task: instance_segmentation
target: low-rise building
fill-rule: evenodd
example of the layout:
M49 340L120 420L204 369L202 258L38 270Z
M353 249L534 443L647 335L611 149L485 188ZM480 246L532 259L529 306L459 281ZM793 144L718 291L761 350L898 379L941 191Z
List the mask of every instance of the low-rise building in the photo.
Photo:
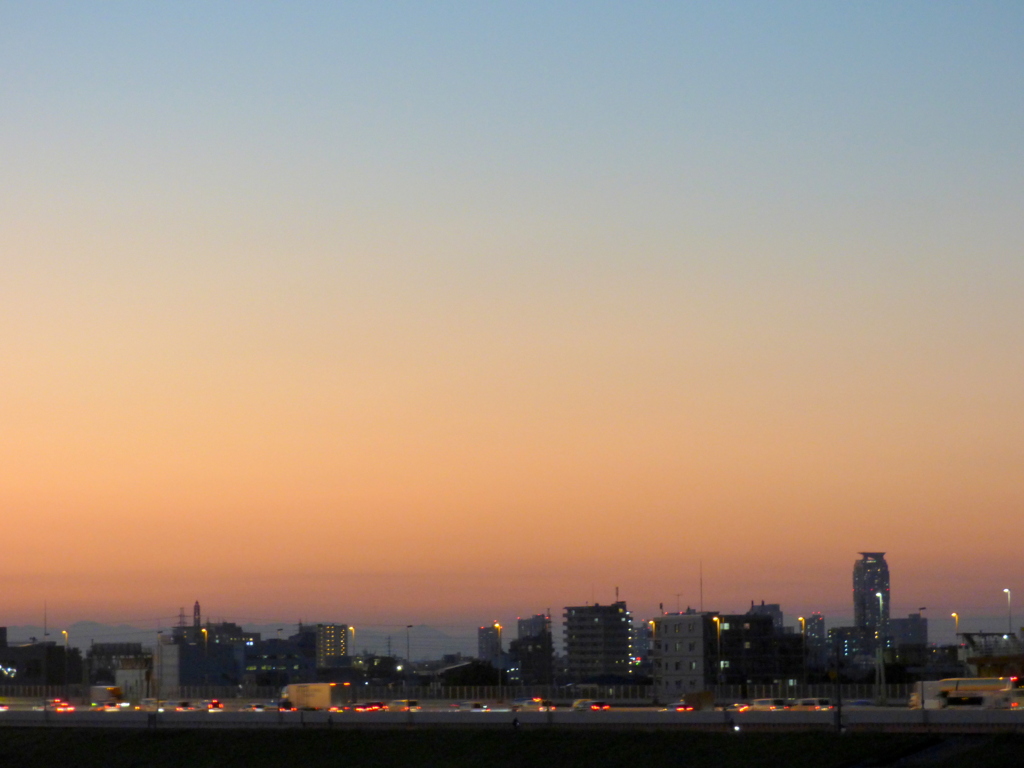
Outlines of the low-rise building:
M803 671L803 639L801 635L776 630L772 616L768 614L722 614L715 612L700 613L692 610L685 613L665 614L653 619L652 670L656 696L662 701L672 700L686 694L707 690L716 685L782 684L799 680Z

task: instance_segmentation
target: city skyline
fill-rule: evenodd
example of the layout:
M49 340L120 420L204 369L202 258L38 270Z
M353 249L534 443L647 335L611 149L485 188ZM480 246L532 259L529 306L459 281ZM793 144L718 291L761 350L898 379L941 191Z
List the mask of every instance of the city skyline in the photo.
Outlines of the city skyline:
M893 571L893 617L925 607L937 633L948 615L1005 616L1005 588L1017 591L1024 501L1024 357L1024 230L1023 6L1018 2L877 4L717 2L275 3L0 4L0 150L5 160L0 196L0 509L3 513L0 612L8 625L40 624L44 602L57 621L151 619L195 599L240 617L317 616L356 624L467 624L623 597L637 616L678 601L724 611L765 599L793 612L848 616L851 552L885 550Z

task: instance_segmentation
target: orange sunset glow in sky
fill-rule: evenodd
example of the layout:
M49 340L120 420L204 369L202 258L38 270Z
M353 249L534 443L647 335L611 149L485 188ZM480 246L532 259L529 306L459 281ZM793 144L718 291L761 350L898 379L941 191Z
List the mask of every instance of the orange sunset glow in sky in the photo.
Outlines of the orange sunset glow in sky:
M1024 159L1020 4L856 6L841 4L602 4L242 5L53 6L0 5L1 147L5 160L0 227L0 487L4 624L38 622L44 602L62 621L163 616L197 599L224 616L308 616L362 623L485 621L622 596L639 616L700 602L719 611L743 611L751 599L781 603L786 612L850 616L851 565L862 549L888 553L894 613L1003 615L1003 587L1020 588L1024 450Z

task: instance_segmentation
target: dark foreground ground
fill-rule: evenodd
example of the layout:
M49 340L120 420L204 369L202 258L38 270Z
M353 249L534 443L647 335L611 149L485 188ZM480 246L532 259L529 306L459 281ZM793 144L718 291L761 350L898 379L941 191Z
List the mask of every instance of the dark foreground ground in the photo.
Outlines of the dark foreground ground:
M15 768L41 766L56 768L103 766L107 768L163 766L273 768L337 766L348 768L400 767L486 768L564 766L587 768L634 766L638 768L763 766L832 768L860 766L1024 766L1024 735L945 736L900 734L743 733L737 734L678 732L549 730L520 732L473 729L358 731L299 730L279 731L186 730L136 731L75 728L0 728L0 766Z

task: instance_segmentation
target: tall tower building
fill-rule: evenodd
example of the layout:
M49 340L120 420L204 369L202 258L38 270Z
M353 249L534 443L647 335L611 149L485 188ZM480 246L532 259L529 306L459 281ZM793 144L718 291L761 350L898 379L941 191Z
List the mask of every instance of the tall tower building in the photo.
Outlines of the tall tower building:
M492 625L478 627L478 659L492 664L496 668L500 666L503 652L501 633L502 627L496 620Z
M854 623L857 628L873 635L875 639L886 642L889 635L890 599L890 580L888 567L883 552L861 552L862 559L855 562L853 572Z

